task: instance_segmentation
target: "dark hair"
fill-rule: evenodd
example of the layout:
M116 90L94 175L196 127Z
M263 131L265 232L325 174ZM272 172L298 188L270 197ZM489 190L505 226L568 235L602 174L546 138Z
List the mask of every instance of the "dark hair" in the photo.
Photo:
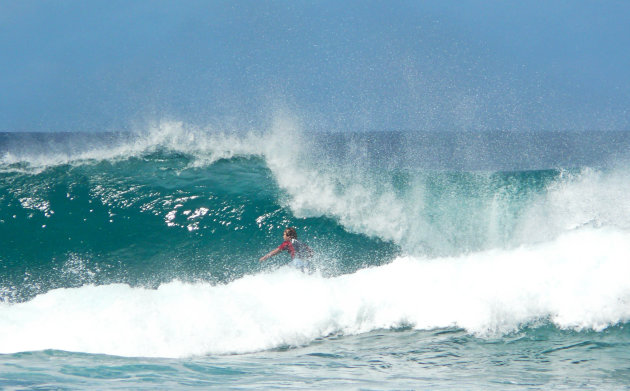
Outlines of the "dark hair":
M284 232L288 237L293 239L297 239L297 233L295 228L293 227L287 227Z

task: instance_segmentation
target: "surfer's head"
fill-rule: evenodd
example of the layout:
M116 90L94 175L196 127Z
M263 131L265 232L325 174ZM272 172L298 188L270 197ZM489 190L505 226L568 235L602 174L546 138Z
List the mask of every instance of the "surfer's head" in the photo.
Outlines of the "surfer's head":
M284 235L286 239L297 239L297 233L294 227L289 227L285 229L283 237Z

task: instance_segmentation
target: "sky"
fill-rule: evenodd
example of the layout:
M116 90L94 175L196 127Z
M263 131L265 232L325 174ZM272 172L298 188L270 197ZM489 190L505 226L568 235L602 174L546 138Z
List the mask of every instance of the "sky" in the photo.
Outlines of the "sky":
M197 125L257 127L281 109L299 117L310 129L328 131L416 130L421 131L471 131L630 130L630 1L501 1L497 0L423 1L284 1L38 0L3 0L0 4L0 132L123 131L165 118Z

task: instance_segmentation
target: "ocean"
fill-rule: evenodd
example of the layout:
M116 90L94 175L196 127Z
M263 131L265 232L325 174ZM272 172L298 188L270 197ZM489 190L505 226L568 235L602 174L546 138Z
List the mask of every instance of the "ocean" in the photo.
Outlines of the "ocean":
M423 389L522 390L526 389L617 390L630 388L630 148L630 132L446 132L384 131L345 133L307 132L288 118L274 121L266 131L225 131L162 121L134 133L0 133L0 388L9 390L108 389ZM289 267L289 256L284 253L261 263L258 259L281 244L283 230L290 225L314 251L312 274Z

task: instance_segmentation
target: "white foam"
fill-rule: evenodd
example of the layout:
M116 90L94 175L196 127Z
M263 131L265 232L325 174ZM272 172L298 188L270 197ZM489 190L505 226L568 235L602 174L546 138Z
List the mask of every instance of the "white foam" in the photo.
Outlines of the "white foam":
M260 155L260 133L242 131L238 132L217 130L210 127L206 128L195 127L180 121L164 120L149 124L145 128L134 133L106 143L95 137L94 143L88 142L88 138L67 139L66 144L49 146L44 150L32 150L32 148L25 148L6 151L0 159L0 163L7 166L19 163L27 163L32 171L38 172L48 167L66 164L82 164L107 160L112 161L123 160L162 150L185 153L195 156L195 165L207 165L224 158L230 158L236 155Z
M409 211L405 209L405 203L398 199L394 191L386 181L381 182L376 178L371 178L369 171L362 168L366 160L355 160L356 165L349 167L326 166L326 161L318 160L312 144L303 135L298 121L290 116L277 116L266 139L264 154L267 164L273 173L278 185L290 196L285 200L287 206L299 217L318 216L323 215L336 217L348 230L399 242L403 239L405 230L410 226Z
M361 270L353 274L330 278L308 275L286 268L273 272L245 277L224 285L191 284L174 281L156 289L134 288L124 285L88 286L50 291L24 303L0 305L0 353L50 349L130 356L177 357L195 355L250 352L288 345L300 345L334 333L353 334L404 325L420 329L459 327L479 336L495 336L514 331L527 324L548 320L560 328L600 330L630 319L630 263L627 256L630 252L630 233L605 229L586 229L563 235L557 241L506 251L490 251L458 257L428 260L404 257L384 266Z
M551 185L547 190L531 203L521 218L516 233L517 239L523 242L528 241L543 241L552 239L565 232L588 226L595 227L613 227L626 230L630 228L630 177L627 169L621 167L607 172L591 169L585 169L577 174L564 174L562 178Z
M367 161L361 158L361 151L347 152L357 156L354 165L326 166L326 160L319 160L308 141L300 134L300 125L288 118L277 120L268 136L263 153L278 184L289 196L284 201L297 217L319 216L323 215L335 217L347 230L395 242L408 254L459 254L470 246L475 249L508 248L552 240L567 232L587 226L630 230L630 179L628 168L623 166L601 170L586 168L575 174L564 172L547 186L536 193L516 194L509 183L500 188L482 173L471 174L472 188L480 194L467 194L462 182L450 185L447 178L439 198L430 180L441 174L410 173L407 189L402 192L393 187L390 173L384 178L379 178L375 169L366 167Z

